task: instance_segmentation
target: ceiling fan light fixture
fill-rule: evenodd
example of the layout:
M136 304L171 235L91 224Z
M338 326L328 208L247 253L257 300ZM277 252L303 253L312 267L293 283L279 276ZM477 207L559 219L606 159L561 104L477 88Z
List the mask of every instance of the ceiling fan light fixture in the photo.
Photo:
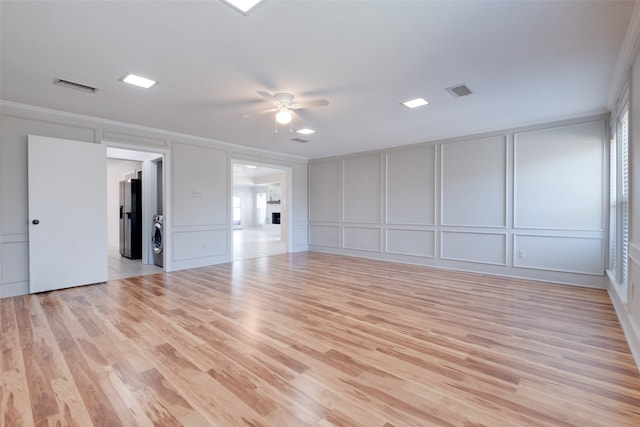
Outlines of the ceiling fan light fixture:
M287 124L291 122L292 120L292 116L291 112L285 109L286 110L280 110L276 115L276 121L280 124Z

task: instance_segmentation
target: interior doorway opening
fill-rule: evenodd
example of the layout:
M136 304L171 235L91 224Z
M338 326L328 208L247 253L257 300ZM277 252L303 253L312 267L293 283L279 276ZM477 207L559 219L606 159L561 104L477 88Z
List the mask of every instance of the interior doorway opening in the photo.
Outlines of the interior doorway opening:
M157 250L158 243L162 250L162 228L164 220L164 185L163 154L112 147L107 147L107 231L108 253L108 279L112 280L162 272L164 252Z
M280 254L288 252L288 246L290 219L287 211L288 203L288 183L290 179L290 170L271 165L259 165L237 161L233 162L232 190L232 260L236 261Z

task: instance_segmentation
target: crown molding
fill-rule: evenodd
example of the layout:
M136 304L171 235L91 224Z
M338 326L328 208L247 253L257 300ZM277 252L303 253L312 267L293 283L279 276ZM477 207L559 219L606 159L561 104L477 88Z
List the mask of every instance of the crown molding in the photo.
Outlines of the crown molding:
M26 111L39 114L55 115L71 119L90 121L90 122L103 125L114 126L157 134L169 137L178 142L189 142L187 141L199 142L208 145L213 144L224 147L230 150L236 150L265 155L280 157L287 160L296 161L309 161L307 157L272 151L208 138L176 132L168 130L148 127L131 123L122 122L58 110L14 102L0 99L0 112L6 114L5 109L12 109Z
M635 6L627 30L615 67L609 97L607 104L608 108L612 111L616 108L618 98L619 98L627 83L627 78L628 72L638 53L640 34L640 2L635 2Z

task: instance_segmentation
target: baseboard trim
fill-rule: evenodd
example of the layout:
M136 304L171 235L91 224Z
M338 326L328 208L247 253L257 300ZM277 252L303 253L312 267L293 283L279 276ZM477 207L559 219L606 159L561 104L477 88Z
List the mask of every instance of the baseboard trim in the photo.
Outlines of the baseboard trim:
M623 330L624 334L637 367L640 371L640 333L632 320L628 315L627 306L622 302L617 293L610 285L608 289L608 292L617 316Z

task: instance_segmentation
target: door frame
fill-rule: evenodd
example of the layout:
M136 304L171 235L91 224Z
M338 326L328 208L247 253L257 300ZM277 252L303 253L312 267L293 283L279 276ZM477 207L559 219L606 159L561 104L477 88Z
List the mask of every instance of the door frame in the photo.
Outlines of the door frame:
M108 148L116 148L133 151L156 154L162 156L162 191L163 195L162 208L164 217L163 232L163 252L164 256L162 269L166 272L173 271L172 265L171 236L171 189L169 184L171 180L170 155L170 150L166 148L145 146L129 143L116 142L108 140L101 140L100 143ZM151 247L150 242L152 223L152 218L148 215L144 215L142 224L143 230L143 260L150 255L150 251ZM149 181L143 178L143 212L149 212ZM149 172L145 167L143 162L143 176Z
M244 165L249 164L281 171L285 174L284 193L285 195L283 212L286 212L287 223L286 226L286 237L285 242L286 246L285 253L291 253L293 246L293 215L292 192L293 186L292 177L293 171L292 167L274 163L269 163L257 162L240 158L235 158L231 157L229 160L229 198L228 202L229 206L229 252L230 262L233 262L234 255L233 244L233 199L234 181L233 164L240 164Z

